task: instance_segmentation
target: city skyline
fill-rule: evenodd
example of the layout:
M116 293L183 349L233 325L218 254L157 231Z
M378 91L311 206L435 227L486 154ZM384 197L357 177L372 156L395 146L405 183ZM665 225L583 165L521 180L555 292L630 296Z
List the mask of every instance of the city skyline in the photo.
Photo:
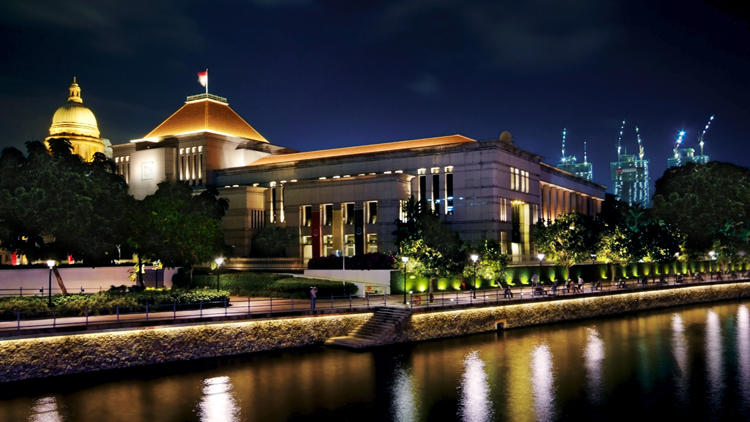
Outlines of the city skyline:
M9 47L2 55L6 64L0 98L17 106L0 118L7 132L0 146L23 148L23 142L46 137L52 112L62 103L71 77L77 75L104 137L116 144L143 136L190 95L202 92L195 73L209 67L211 92L228 98L234 109L275 144L305 151L459 133L479 140L496 139L501 131L509 130L520 147L541 155L550 165L559 162L560 130L568 128L568 153L581 157L586 139L589 159L594 165L594 181L612 187L607 164L616 159L616 143L620 120L628 121L622 143L629 153L637 151L634 127L638 125L651 165L651 183L665 171L677 131L687 130L684 146L697 148L697 138L708 116L717 115L704 149L712 159L748 166L750 158L735 155L731 147L743 141L747 104L750 38L746 14L698 2L676 7L638 3L614 6L591 3L552 6L537 2L551 11L541 18L531 6L504 6L481 3L472 8L448 1L402 5L386 2L360 7L334 3L282 2L264 1L230 9L221 5L198 10L182 3L158 2L151 9L171 17L163 23L158 16L105 3L94 7L82 3L48 4L36 11L23 3L7 3L0 21Z

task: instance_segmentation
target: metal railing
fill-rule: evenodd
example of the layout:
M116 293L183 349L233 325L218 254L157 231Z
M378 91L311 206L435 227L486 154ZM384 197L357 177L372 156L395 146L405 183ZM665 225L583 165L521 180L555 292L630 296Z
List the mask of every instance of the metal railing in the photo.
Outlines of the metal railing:
M364 297L344 296L317 297L313 304L312 299L279 298L247 298L243 300L178 303L145 304L145 309L122 308L118 307L92 310L85 307L80 314L73 316L62 316L64 309L56 309L34 312L0 312L0 335L9 336L63 328L102 329L127 326L173 322L188 322L280 316L296 316L348 312L361 312L384 306L407 306L416 311L441 308L519 303L527 301L552 300L563 298L673 288L704 284L718 284L749 280L746 274L733 276L706 276L702 279L694 277L685 278L672 276L662 279L641 281L631 280L614 282L586 283L580 288L576 285L549 285L512 287L508 289L500 288L454 291L436 291L431 296L425 292L407 294L407 304L403 305L403 295L368 294Z

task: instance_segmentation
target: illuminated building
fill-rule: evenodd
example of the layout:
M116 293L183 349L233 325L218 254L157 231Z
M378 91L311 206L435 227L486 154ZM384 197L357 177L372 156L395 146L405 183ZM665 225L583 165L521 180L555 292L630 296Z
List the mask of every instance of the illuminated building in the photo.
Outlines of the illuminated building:
M104 153L108 157L113 156L109 141L101 138L96 119L92 111L84 105L81 95L81 89L74 77L69 89L69 95L66 103L58 108L54 113L49 131L49 135L45 140L60 138L68 139L73 147L73 153L78 155L87 161L91 161L96 152Z
M539 218L554 219L557 215L574 210L593 215L600 209L605 187L542 162L540 157L515 145L509 132L503 132L499 138L480 142L461 135L453 135L305 152L298 152L270 143L230 108L226 99L206 93L189 97L183 106L149 133L128 143L114 146L114 158L118 171L128 181L131 193L141 198L155 191L157 183L165 180L186 182L198 189L206 185L219 186L221 195L229 201L229 208L222 222L227 243L233 246L237 256L252 256L251 239L256 231L269 224L295 228L298 238L286 249L303 260L342 251L347 255L394 250L393 233L397 219L403 218L402 205L411 196L425 201L465 240L498 239L515 262L532 260L531 227Z
M700 154L695 156L695 149L687 147L682 147L682 142L687 132L684 130L680 130L677 135L672 156L668 158L668 168L682 165L688 163L693 163L706 164L711 160L708 155L704 154L704 147L705 145L704 138L712 123L715 117L716 116L711 115L701 134L698 138L698 142L700 149Z
M557 165L558 168L566 171L588 180L593 180L593 165L587 159L587 142L584 140L584 158L582 162L578 162L576 155L566 155L566 140L567 130L563 128L562 137L562 153L561 158Z
M649 162L645 157L645 153L638 127L635 128L639 154L627 154L622 144L622 138L625 121L623 121L621 126L617 143L617 161L610 163L611 176L615 198L631 205L637 204L647 208L650 200L649 173Z

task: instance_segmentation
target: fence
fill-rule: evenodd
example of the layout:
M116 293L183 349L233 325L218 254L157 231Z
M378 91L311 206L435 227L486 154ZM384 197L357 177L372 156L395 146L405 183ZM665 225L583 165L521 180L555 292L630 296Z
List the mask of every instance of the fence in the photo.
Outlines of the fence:
M535 300L553 300L557 298L587 295L599 295L646 290L677 288L700 284L717 284L749 280L750 274L734 274L725 276L715 275L688 277L674 276L651 280L647 279L579 285L547 285L457 291L453 292L440 291L429 294L424 292L392 295L378 294L369 294L364 297L340 296L318 297L314 302L309 299L265 298L248 298L244 300L213 302L147 304L144 312L125 312L117 306L102 314L93 315L86 307L81 315L61 317L57 309L34 312L0 312L0 335L14 335L22 331L45 330L67 327L96 328L109 328L137 324L172 321L189 322L212 320L237 319L278 315L310 315L318 313L361 312L382 306L407 306L416 311L430 309L490 304L513 303Z

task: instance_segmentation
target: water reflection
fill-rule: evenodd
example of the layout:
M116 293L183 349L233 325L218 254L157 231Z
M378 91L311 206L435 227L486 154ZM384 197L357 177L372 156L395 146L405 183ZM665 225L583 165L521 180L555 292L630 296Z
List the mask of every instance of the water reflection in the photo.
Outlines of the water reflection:
M414 421L418 420L418 412L413 380L411 373L405 369L401 368L396 368L394 375L394 381L392 389L393 417L395 421Z
M233 387L228 376L206 378L203 383L204 385L202 390L203 394L199 407L199 414L201 422L229 422L239 420L239 409L232 392Z
M602 387L602 367L605 356L604 347L604 343L601 339L598 331L594 328L587 328L587 342L584 351L584 363L588 387L589 397L592 403L597 404L600 402Z
M750 313L745 305L741 305L738 309L737 314L737 337L738 359L738 378L740 394L742 405L746 408L750 407Z
M718 408L721 398L721 394L723 387L722 354L721 329L719 317L714 310L708 310L706 324L706 352L709 392L710 399L714 407Z
M536 419L540 421L549 421L554 419L555 396L554 389L554 381L552 355L549 348L545 343L534 348L532 355L531 365L532 375L532 388L534 400L534 407L536 415Z
M672 351L677 367L675 375L676 390L679 398L683 402L687 400L689 381L688 358L687 359L688 347L688 343L686 338L683 320L680 314L674 313L671 319L672 337L671 341Z
M463 421L475 422L492 420L493 411L490 396L490 389L487 375L485 371L485 363L481 360L477 351L473 351L466 356L463 362L464 368L460 389L460 402L459 415Z
M60 413L59 413L57 401L55 397L44 397L36 400L31 410L31 414L29 417L29 422L53 422L64 421Z

